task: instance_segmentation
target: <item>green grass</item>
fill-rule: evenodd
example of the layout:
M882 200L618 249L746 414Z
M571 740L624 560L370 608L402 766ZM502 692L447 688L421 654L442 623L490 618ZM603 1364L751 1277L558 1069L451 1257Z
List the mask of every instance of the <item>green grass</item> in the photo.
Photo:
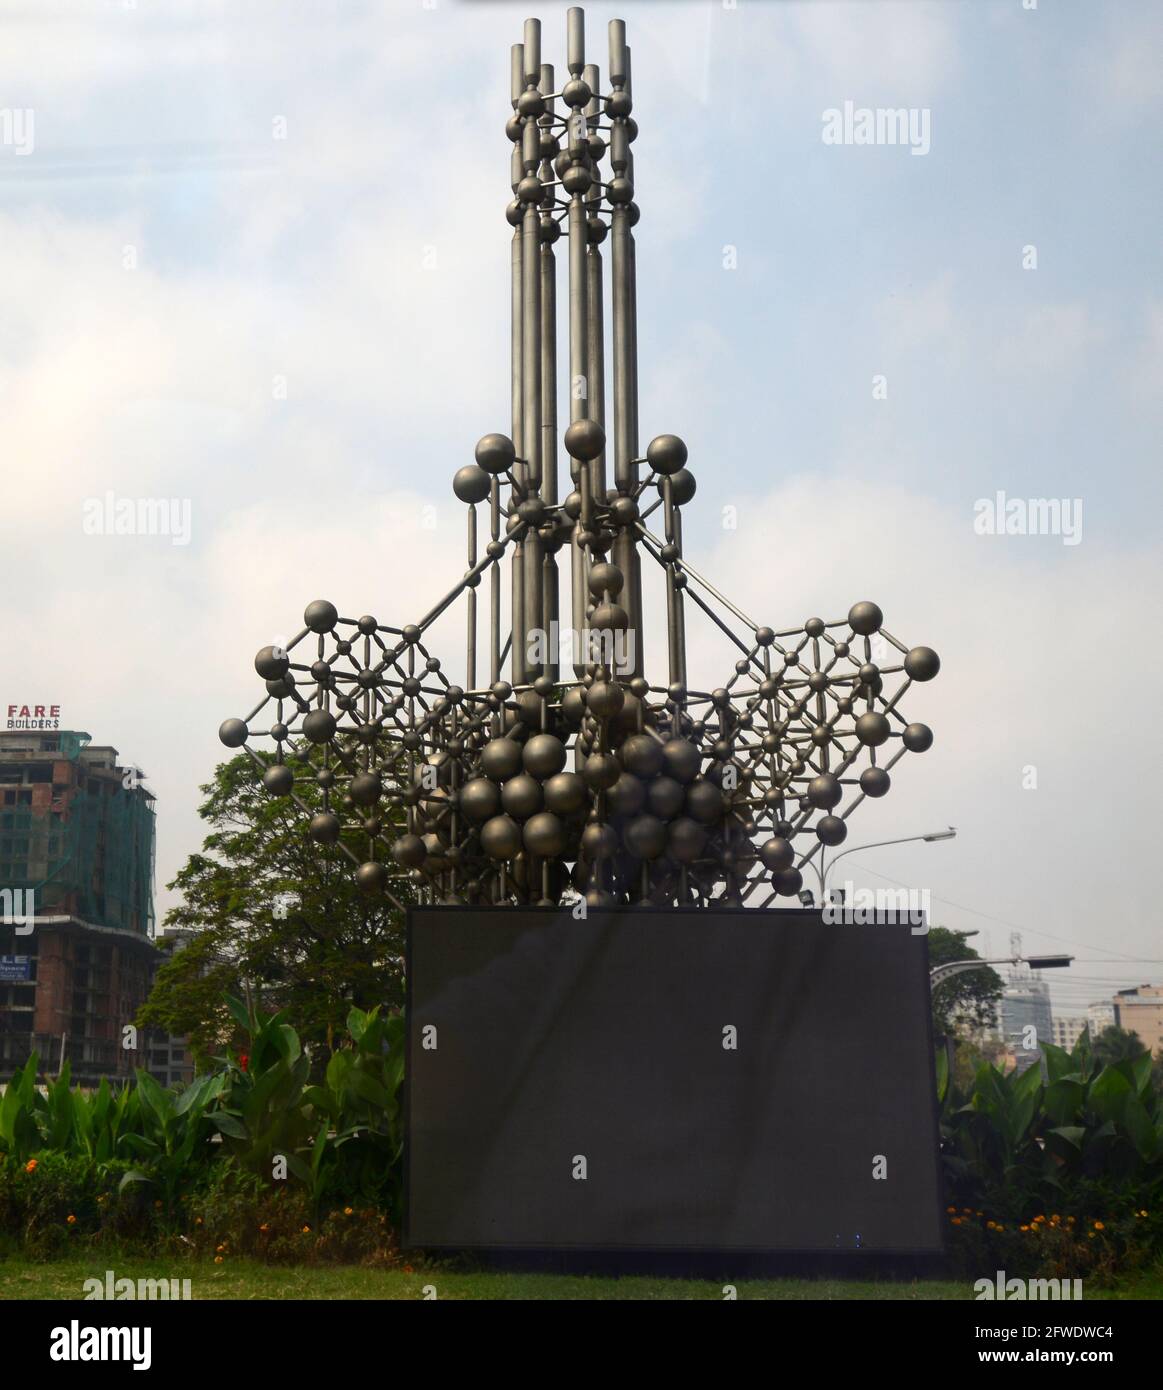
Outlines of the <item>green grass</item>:
M435 1265L407 1273L398 1268L388 1270L343 1266L309 1268L272 1266L249 1260L230 1261L220 1266L205 1262L181 1262L110 1256L36 1264L14 1259L0 1260L0 1300L82 1299L84 1279L103 1276L110 1267L118 1278L190 1278L194 1299L262 1300L266 1299L421 1300L427 1285L435 1286L437 1298L471 1300L722 1300L724 1287L720 1281L675 1279L644 1276L611 1277L457 1270ZM960 1300L974 1298L971 1281L870 1281L773 1279L737 1281L739 1299L784 1300ZM1084 1299L1163 1299L1163 1268L1105 1289L1084 1285Z

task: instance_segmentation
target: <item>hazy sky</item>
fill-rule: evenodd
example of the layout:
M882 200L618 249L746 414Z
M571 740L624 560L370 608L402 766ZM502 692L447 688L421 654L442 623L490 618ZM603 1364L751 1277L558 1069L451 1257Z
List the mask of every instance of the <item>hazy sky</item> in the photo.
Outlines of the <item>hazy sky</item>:
M1163 674L1150 623L1158 612L1163 345L1159 146L1163 12L1156 3L1002 0L630 3L586 8L590 51L605 71L605 21L625 16L634 53L641 432L682 434L700 487L685 524L689 559L759 621L782 627L874 598L896 636L941 652L941 678L911 692L909 710L936 730L934 750L906 765L888 798L853 817L851 845L955 824L957 840L851 854L835 881L929 887L937 923L981 932L974 944L1000 954L1019 927L1027 950L1073 950L1079 963L1052 979L1056 1008L1071 1012L1118 986L1163 978L1163 951L1154 883L1160 748L1150 711ZM0 662L1 702L60 702L65 719L144 767L158 798L158 892L201 840L197 791L221 757L217 724L256 702L255 649L297 630L305 603L318 596L397 624L416 618L463 570L463 516L448 483L483 432L508 428L508 45L519 38L525 5L394 0L391 4L8 0L0 58L0 411L4 488L0 522L7 639ZM1082 538L975 534L975 501L1009 497L1081 499ZM189 544L161 535L91 535L84 517L109 494L189 504ZM908 108L927 122L928 148L825 144L825 111ZM564 68L564 5L542 5L544 56ZM728 654L692 629L696 669L729 672Z

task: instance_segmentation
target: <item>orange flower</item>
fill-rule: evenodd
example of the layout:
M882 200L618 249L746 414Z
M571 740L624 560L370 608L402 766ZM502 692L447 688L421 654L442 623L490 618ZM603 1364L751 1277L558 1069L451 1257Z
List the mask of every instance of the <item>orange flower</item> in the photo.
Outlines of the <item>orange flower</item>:
M1139 1211L1138 1215L1142 1218L1146 1218L1148 1215L1148 1211L1144 1209Z
M199 1226L203 1224L203 1219L200 1217L195 1217L195 1225L199 1225Z
M73 1214L69 1214L67 1218L67 1224L71 1225L76 1223L77 1217Z
M265 1233L270 1230L269 1223L262 1223L259 1228L261 1232Z
M223 1253L228 1248L224 1242L223 1244L219 1244L216 1248L217 1253Z
M955 1214L957 1209L953 1206L947 1207L947 1213L951 1215Z
M413 1273L414 1271L412 1266L406 1263L403 1267L403 1272L409 1275Z
M1094 1223L1094 1228L1096 1231L1100 1231L1104 1229L1104 1223L1097 1219Z
M1021 1225L1019 1228L1021 1232L1026 1233L1031 1229L1029 1225Z
M962 1223L962 1218L955 1216L951 1218L951 1224L958 1226Z
M28 1173L33 1173L36 1169L39 1161L32 1157L25 1165L25 1171Z
M302 1229L301 1233L306 1234L310 1233L310 1229L311 1229L309 1225L305 1225Z
M215 1264L219 1264L223 1263L223 1257L220 1255L216 1255L214 1261Z
M347 1216L351 1216L353 1213L353 1209L350 1207L344 1207L344 1214Z

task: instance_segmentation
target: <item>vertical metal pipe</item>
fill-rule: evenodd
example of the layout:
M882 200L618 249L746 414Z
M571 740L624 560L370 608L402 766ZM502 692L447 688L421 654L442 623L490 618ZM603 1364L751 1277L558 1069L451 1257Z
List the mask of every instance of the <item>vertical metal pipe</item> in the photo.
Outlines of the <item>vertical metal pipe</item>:
M541 60L540 54L541 38L541 25L540 20L533 18L524 20L524 74L526 86L536 86L540 78Z
M490 568L490 684L500 680L500 562L495 559ZM497 542L500 533L499 520L499 481L493 477L490 490L490 539Z
M584 68L584 11L579 7L572 7L567 10L567 66L572 77L578 77Z
M475 588L468 588L467 593L467 642L466 665L466 688L471 690L476 687L477 631L477 597ZM472 569L476 563L476 507L471 503L468 508L467 543L467 553L468 569Z

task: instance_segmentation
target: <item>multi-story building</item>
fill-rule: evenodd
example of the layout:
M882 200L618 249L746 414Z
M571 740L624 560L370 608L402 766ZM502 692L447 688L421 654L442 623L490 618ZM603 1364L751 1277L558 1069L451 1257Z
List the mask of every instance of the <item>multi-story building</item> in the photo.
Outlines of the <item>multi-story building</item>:
M1144 984L1139 986L1118 991L1112 998L1117 1025L1126 1031L1136 1033L1149 1052L1156 1054L1163 1050L1163 986Z
M1006 984L998 1004L999 1032L1002 1043L1013 1053L1017 1070L1022 1071L1039 1061L1041 1043L1054 1040L1049 985L1035 974L1020 975L1015 973Z
M1053 1037L1052 1041L1057 1046L1067 1051L1072 1051L1083 1032L1087 1030L1087 1018L1083 1016L1055 1016L1052 1020Z
M66 1058L75 1082L93 1086L103 1077L126 1077L145 1062L144 1045L126 1031L149 991L157 954L153 942L154 800L136 769L120 765L114 747L93 745L89 734L46 727L0 730L0 1076L6 1077L35 1051L45 1072L55 1075Z
M1101 1000L1090 1004L1087 1009L1087 1016L1088 1030L1092 1039L1097 1038L1106 1028L1115 1026L1117 1022L1115 1004L1110 1000Z

